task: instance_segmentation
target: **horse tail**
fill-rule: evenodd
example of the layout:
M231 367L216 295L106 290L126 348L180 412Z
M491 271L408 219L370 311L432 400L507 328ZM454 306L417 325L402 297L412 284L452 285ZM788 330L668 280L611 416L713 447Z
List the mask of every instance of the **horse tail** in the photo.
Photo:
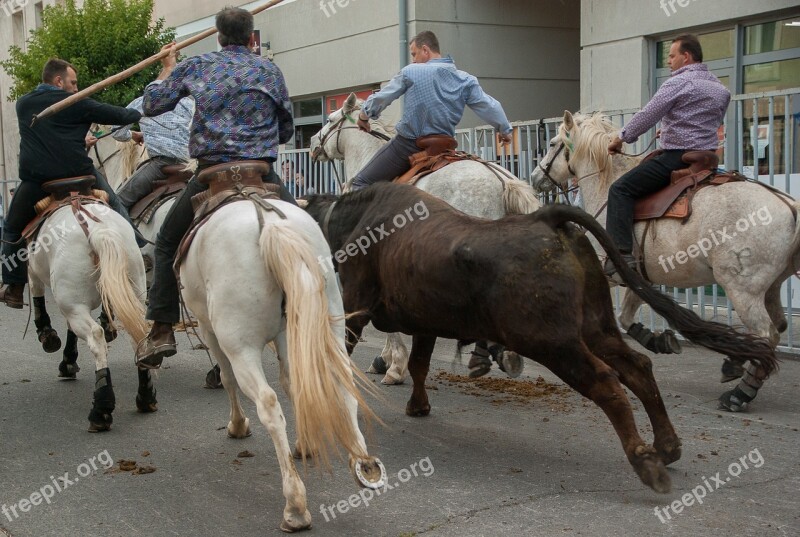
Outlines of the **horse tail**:
M503 200L505 211L507 215L518 214L527 214L535 212L542 206L533 189L528 183L514 178L503 178L504 185Z
M148 331L143 303L140 295L129 276L130 265L138 260L129 258L122 235L116 230L111 228L103 222L91 226L88 239L91 247L98 257L98 270L99 274L97 286L106 312L113 313L123 326L133 340L135 344L145 338Z
M369 416L374 416L354 383L352 363L333 326L336 321L330 315L323 267L313 250L308 238L285 220L265 224L260 236L259 245L268 270L275 277L285 296L285 315L287 322L288 363L296 424L298 445L303 454L317 454L325 467L329 466L328 450L340 444L353 458L366 458L367 454L351 412L355 403Z
M550 205L533 215L536 220L544 221L554 228L562 226L567 222L575 223L591 232L606 252L628 288L647 303L673 327L692 342L724 355L735 357L737 361L750 361L762 367L767 374L776 370L778 365L774 349L767 338L759 337L748 333L740 332L722 324L703 320L692 311L680 306L670 297L650 287L649 283L637 272L628 267L610 236L596 220L580 209L563 205Z

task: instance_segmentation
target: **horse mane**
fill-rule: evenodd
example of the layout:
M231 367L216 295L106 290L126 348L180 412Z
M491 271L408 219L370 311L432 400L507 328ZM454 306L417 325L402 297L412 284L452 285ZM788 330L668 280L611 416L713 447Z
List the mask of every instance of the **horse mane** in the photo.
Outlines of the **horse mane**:
M390 137L394 137L396 133L396 128L394 124L390 123L383 119L380 118L376 119L371 119L370 124L373 130L377 131ZM360 111L365 101L358 99L356 105L353 110L356 111Z
M611 123L602 113L586 114L578 113L572 116L575 124L573 131L574 135L570 137L563 123L559 128L559 135L564 140L569 139L573 144L573 159L579 161L586 159L600 171L599 178L604 188L608 187L615 179L612 169L612 160L608 152L608 148L612 135L618 128Z

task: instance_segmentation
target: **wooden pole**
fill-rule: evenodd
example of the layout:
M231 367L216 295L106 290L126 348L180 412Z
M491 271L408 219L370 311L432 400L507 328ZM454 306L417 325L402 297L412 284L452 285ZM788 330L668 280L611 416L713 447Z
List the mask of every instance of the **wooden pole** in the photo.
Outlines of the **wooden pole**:
M33 117L31 126L35 125L38 120L43 119L55 114L84 99L112 85L122 81L145 69L168 55L168 50L163 50L154 55L121 72L94 84L52 105ZM217 28L210 28L203 32L176 44L175 49L180 50L217 33ZM271 0L265 4L250 11L253 16L266 10L284 1L285 0Z

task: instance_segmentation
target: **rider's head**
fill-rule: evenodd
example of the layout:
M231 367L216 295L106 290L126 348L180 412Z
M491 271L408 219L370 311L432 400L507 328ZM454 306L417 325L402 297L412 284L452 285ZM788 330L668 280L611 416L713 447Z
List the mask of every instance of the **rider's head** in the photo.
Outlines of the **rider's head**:
M409 46L412 59L412 63L425 63L434 58L440 58L441 56L438 38L432 31L423 31L412 38Z
M215 23L217 29L219 33L218 38L219 43L223 47L231 45L246 46L252 50L254 45L254 22L252 14L243 9L234 7L227 7L217 13Z
M702 63L703 59L703 55L702 48L696 35L690 34L682 34L674 39L669 52L668 63L671 70L674 71L688 65L696 63Z
M70 93L74 93L78 91L77 73L75 68L69 63L63 60L55 58L52 58L45 64L42 75L42 82L59 88Z

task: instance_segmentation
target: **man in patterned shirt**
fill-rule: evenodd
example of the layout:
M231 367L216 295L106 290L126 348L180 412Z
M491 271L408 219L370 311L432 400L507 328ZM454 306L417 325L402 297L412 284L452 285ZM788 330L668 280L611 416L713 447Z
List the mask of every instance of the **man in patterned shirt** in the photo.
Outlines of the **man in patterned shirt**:
M149 159L138 166L137 170L119 190L117 194L128 211L140 200L153 191L153 182L167 178L165 174L161 171L162 167L170 165L187 164L189 160L189 132L194 112L194 101L190 96L181 99L175 109L164 113L156 117L142 117L139 123L142 132L131 131L127 126L112 134L116 140L123 142L133 139L137 143L144 143ZM139 97L126 106L143 114L143 97Z
M682 160L683 153L693 150L715 151L718 147L717 130L723 122L730 100L730 93L703 63L702 48L696 36L685 34L673 39L667 61L673 74L661 86L648 104L632 118L608 147L609 154L620 153L623 143L633 143L642 135L661 121L660 143L663 153L642 163L619 178L610 188L608 200L607 229L628 265L635 269L636 262L632 254L633 238L633 217L636 200L669 185L672 171L688 167ZM607 277L612 277L617 271L608 259L604 268Z
M277 159L278 145L292 139L294 132L291 103L282 73L275 64L252 53L254 23L251 13L238 8L225 8L216 15L216 25L222 50L190 58L177 65L174 44L165 46L172 51L162 60L163 69L157 80L146 86L142 108L146 116L155 116L175 108L184 97L193 96L196 106L189 144L190 156L198 160L198 172L213 165L238 160L262 160L270 165L269 175L263 177L264 181L282 185L272 165ZM154 324L145 342L137 349L136 360L140 367L159 368L164 357L177 353L172 325L179 320L179 293L172 267L177 249L193 218L191 198L208 187L197 182L195 176L170 210L156 240L154 273L147 316ZM281 200L295 203L288 191L281 185Z
M416 144L416 139L431 135L446 135L454 137L455 127L461 120L465 106L469 106L478 116L498 130L498 140L503 144L511 142L512 128L500 103L483 91L475 77L463 71L458 70L450 57L442 58L438 40L433 32L425 31L412 38L409 49L414 63L405 67L380 91L370 96L359 113L358 126L365 131L370 132L369 119L377 119L385 108L395 100L405 94L402 119L396 126L397 135L375 155L355 177L352 186L352 190L359 190L379 181L390 181L412 168L408 157L420 151Z

